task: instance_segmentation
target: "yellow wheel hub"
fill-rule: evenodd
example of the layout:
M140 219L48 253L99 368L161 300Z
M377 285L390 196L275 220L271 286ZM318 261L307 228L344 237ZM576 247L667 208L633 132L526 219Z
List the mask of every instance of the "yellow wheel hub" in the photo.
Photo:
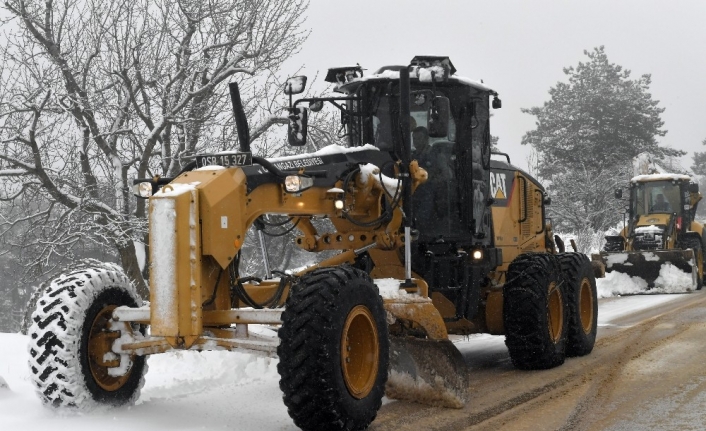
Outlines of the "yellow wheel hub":
M372 389L377 378L379 362L379 349L377 328L372 313L366 306L358 305L351 310L344 325L341 337L341 367L343 371L344 381L349 392L355 399L361 399L367 396Z
M114 305L106 307L97 314L92 324L89 335L88 346L88 361L91 373L96 383L103 389L107 391L115 391L121 388L127 381L130 376L132 369L128 369L124 375L120 376L110 376L108 369L120 366L120 360L119 356L112 352L112 347L115 340L120 337L120 332L109 330L108 325L111 322L113 310L117 307ZM134 355L131 355L130 361L134 360ZM129 328L129 324L124 326Z
M581 283L579 297L579 310L581 325L585 334L590 334L593 327L593 322L595 318L594 313L594 302L591 284L588 278L582 278Z
M548 300L547 317L549 333L551 338L554 343L558 342L561 338L564 324L564 303L560 289L559 289L554 281L549 285L548 292Z

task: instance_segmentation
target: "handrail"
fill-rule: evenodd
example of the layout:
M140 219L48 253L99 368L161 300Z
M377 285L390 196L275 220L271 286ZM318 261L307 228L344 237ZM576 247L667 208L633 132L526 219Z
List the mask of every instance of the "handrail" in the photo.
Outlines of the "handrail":
M527 179L520 175L517 175L518 179L523 181L522 182L522 186L523 200L522 202L521 200L521 213L524 212L523 217L519 220L519 224L520 223L526 222L528 217L527 204ZM522 204L524 200L524 205L522 205Z

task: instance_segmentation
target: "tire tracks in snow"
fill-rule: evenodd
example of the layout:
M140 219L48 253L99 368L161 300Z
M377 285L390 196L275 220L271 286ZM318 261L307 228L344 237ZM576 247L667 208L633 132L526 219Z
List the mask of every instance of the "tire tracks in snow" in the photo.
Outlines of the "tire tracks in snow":
M507 360L493 367L472 370L471 402L459 410L436 408L411 403L397 402L385 405L369 429L374 431L424 429L442 431L497 429L510 430L593 430L603 429L624 417L621 407L632 408L636 406L635 402L621 399L627 390L621 386L631 379L636 363L681 340L697 329L706 331L706 325L699 329L699 314L706 315L706 295L698 292L673 301L617 319L614 325L599 328L599 338L592 353L580 358L569 358L564 365L550 370L526 372L513 369ZM702 382L693 389L692 398L697 397L706 382ZM636 395L646 391L636 382ZM634 397L642 402L647 395Z

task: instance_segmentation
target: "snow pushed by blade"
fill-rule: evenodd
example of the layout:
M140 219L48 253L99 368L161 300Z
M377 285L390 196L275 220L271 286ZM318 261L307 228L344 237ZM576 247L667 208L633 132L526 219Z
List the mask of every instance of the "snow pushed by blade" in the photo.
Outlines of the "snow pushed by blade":
M674 293L689 292L693 290L693 284L692 275L686 273L670 263L668 262L661 266L659 277L655 281L655 289L650 290L660 290L660 292L654 292L657 293Z
M605 278L596 278L597 290L597 297L602 298L625 295L631 295L645 292L647 288L647 282L643 279L639 277L633 277L620 272L615 271L606 273Z
M602 298L625 295L646 294L685 293L690 292L694 290L692 275L684 272L667 261L660 268L659 276L654 282L655 286L648 289L648 283L641 277L633 276L617 271L607 272L605 278L596 278L598 298Z

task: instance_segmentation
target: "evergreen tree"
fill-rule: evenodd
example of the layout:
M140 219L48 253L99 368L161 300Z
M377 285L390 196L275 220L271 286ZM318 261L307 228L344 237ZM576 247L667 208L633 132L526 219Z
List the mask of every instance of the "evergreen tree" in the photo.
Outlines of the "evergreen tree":
M549 90L551 98L542 106L521 110L536 117L536 129L525 134L521 144L532 146L537 155L536 174L548 183L548 190L554 198L550 213L559 229L577 233L589 229L602 231L617 224L622 220L623 204L612 197L612 189L625 185L629 178L632 158L642 152L648 151L657 159L681 156L684 152L660 146L656 139L666 135L660 115L664 110L649 92L651 75L644 75L634 80L630 79L630 71L608 61L603 45L591 51L583 51L589 60L564 69L568 82L560 82Z
M693 159L693 164L691 168L695 175L706 175L706 152L694 152ZM702 140L702 145L706 145L706 139Z
M693 180L698 183L702 194L706 194L706 152L694 152L693 157L693 164L690 168L696 176ZM696 218L703 221L706 219L706 201L702 201L698 204ZM704 139L701 144L706 146L706 139Z
M568 83L560 82L548 91L551 97L543 106L521 110L537 117L536 129L529 132L523 137L522 143L533 146L539 155L538 175L549 180L556 174L572 172L576 168L585 167L592 171L612 170L616 167L629 165L632 158L643 151L651 152L657 159L669 156L682 156L684 152L660 146L655 139L666 134L660 115L665 109L658 107L659 101L653 100L649 90L652 78L647 74L635 80L630 80L630 71L608 61L603 45L591 51L584 51L589 61L579 62L578 66L565 68L564 72L568 77Z

